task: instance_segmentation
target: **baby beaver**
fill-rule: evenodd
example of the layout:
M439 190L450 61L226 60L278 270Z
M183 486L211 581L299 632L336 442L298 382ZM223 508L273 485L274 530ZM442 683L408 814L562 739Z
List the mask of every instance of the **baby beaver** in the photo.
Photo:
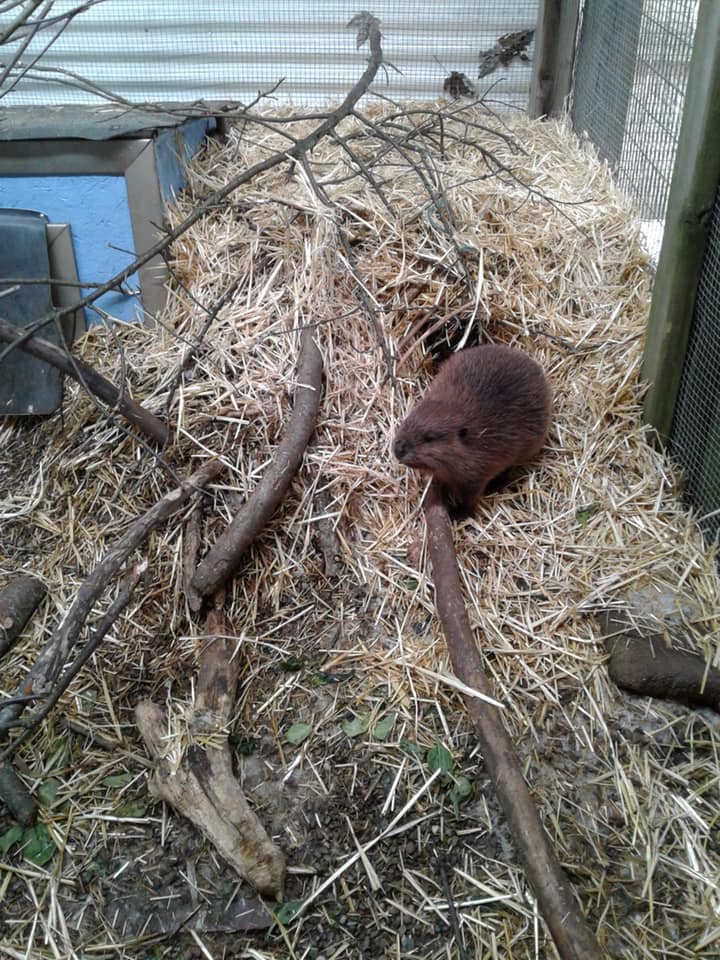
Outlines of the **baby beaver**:
M401 425L394 438L393 453L403 465L431 473L453 517L469 516L490 482L511 467L531 460L543 446L550 423L551 401L549 386L540 365L521 350L499 345L482 345L457 352L444 362L423 398Z

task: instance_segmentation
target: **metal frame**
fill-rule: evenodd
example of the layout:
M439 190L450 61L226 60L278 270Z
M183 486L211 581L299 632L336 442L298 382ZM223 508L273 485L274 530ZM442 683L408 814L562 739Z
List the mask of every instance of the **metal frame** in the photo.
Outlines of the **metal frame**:
M162 224L164 217L164 206L156 172L154 140L149 138L126 140L98 141L53 139L43 140L21 140L0 142L0 176L19 176L98 175L123 176L126 184L135 249L139 254L155 243L162 236L156 225ZM139 273L143 306L146 322L162 310L166 297L164 283L166 276L166 267L161 257L156 257L140 268Z
M60 281L69 281L74 284L78 284L78 277L70 224L48 224L46 230L50 271L50 277ZM53 304L59 308L71 307L78 299L81 290L76 286L67 286L62 283L52 284L51 293ZM83 310L77 310L63 318L63 328L66 340L70 343L86 330Z

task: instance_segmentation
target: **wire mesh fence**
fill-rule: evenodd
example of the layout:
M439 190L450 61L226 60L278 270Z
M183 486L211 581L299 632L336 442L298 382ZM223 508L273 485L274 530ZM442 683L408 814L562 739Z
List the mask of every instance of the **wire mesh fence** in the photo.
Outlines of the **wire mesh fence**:
M697 514L701 527L708 538L720 542L720 192L715 200L708 241L696 297L696 302L678 398L676 403L671 434L671 453L684 469L686 498Z
M697 0L585 0L576 61L572 102L572 122L577 133L586 132L602 159L607 159L614 170L617 183L637 202L643 221L663 221L682 114L684 96L697 16Z
M355 82L367 59L366 49L355 47L356 29L347 26L365 5L354 0L274 0L214 0L210 4L189 0L115 0L87 5L65 22L61 15L80 6L73 0L56 0L52 7L52 23L31 32L38 15L0 47L4 63L20 51L22 63L0 79L0 106L96 103L109 95L139 102L253 101L260 91L272 92L272 102L323 103L340 99ZM451 75L463 78L480 95L490 91L494 103L526 109L531 70L528 56L505 56L500 37L535 29L539 0L455 0L451 2L375 0L370 10L381 21L386 67L372 89L380 95L402 98L437 98ZM17 16L16 3L0 6L0 37ZM487 56L501 46L491 71L480 78Z

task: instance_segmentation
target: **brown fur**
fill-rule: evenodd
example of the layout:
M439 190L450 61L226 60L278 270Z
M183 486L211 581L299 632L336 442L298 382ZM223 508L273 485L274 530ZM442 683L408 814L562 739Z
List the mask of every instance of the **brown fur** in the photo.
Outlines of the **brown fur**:
M431 474L441 489L449 509L458 517L470 514L490 482L511 467L531 460L543 446L550 422L551 408L550 390L542 368L522 350L496 345L485 345L464 350L452 355L441 367L425 395L397 431L393 446L394 455L405 465Z

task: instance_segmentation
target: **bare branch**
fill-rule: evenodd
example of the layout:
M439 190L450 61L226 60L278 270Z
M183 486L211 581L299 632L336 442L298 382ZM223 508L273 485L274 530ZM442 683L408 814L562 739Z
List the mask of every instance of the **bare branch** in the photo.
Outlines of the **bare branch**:
M0 732L14 725L27 704L27 697L47 694L51 691L92 608L131 553L144 542L150 532L180 509L190 498L215 478L223 468L221 462L212 460L204 464L179 487L171 491L132 523L125 533L109 551L79 588L67 613L51 639L41 651L32 667L19 686L11 704L0 702ZM12 754L16 747L13 742L0 755L0 763Z
M216 542L199 566L192 580L192 586L202 597L214 593L232 573L244 553L277 509L299 467L309 440L315 428L322 386L322 357L315 342L313 328L306 328L301 335L301 347L298 365L294 407L285 432L273 460L250 497L228 528Z
M114 407L130 422L159 443L164 446L168 438L168 428L166 424L135 401L83 361L46 340L32 335L26 342L20 342L17 328L0 317L0 340L13 347L17 346L25 352L49 363L81 383L91 392Z
M529 881L562 960L601 960L602 953L581 913L576 899L540 819L514 751L513 744L494 705L467 694L465 701L483 753L484 761L509 824ZM484 672L465 608L449 519L441 497L431 484L425 504L425 511L437 609L442 623L454 673L463 683L488 697L492 696L491 685Z

